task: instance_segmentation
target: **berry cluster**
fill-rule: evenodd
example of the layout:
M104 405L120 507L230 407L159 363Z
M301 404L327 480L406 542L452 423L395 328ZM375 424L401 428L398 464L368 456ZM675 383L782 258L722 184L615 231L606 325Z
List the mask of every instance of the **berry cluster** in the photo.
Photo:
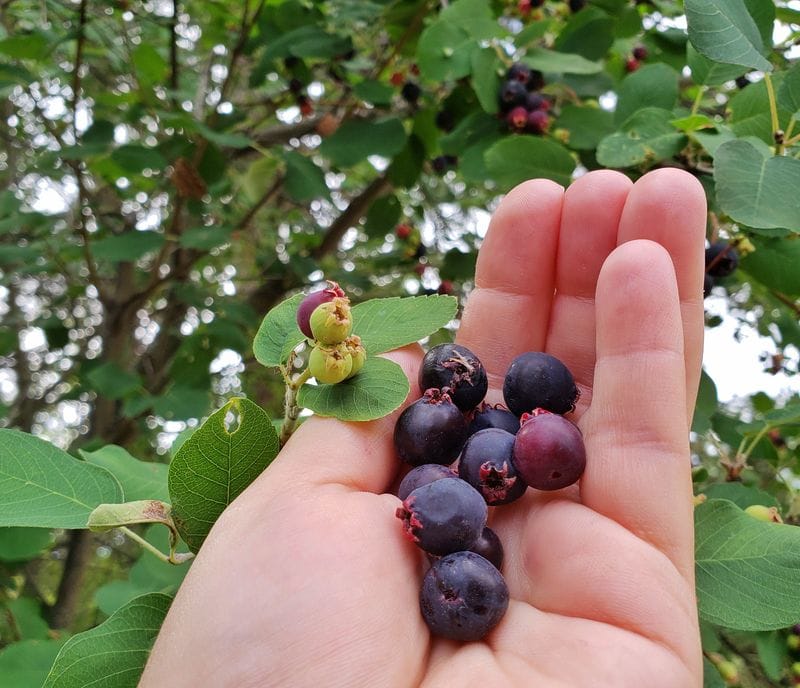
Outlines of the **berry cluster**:
M299 305L296 316L298 326L302 333L314 341L314 346L309 354L308 371L320 383L335 384L356 375L362 368L366 359L366 352L359 337L351 334L353 325L350 303L344 291L334 282L328 282L328 288L308 294Z
M552 103L539 92L545 83L541 72L534 70L521 63L514 63L507 72L499 93L499 106L506 123L511 131L518 133L528 133L541 135L546 132L550 124L549 110Z
M422 361L418 383L424 394L401 413L394 429L394 446L400 459L414 467L401 481L397 495L403 502L396 512L408 537L427 554L433 562L422 583L420 598L421 614L434 635L461 641L479 640L498 624L508 607L509 593L502 574L503 548L498 536L487 525L490 506L506 505L522 497L528 487L543 490L557 490L577 482L587 462L582 436L577 427L562 415L573 410L579 393L571 373L557 358L541 352L527 352L514 359L505 376L503 392L507 408L483 401L489 386L485 368L472 351L457 344L441 344L429 350Z
M630 73L638 70L642 62L648 57L648 52L645 47L640 45L633 48L631 55L626 59L625 66L626 71Z
M725 242L713 242L705 251L705 267L704 290L704 297L709 295L712 288L716 285L716 280L730 276L738 267L739 257L737 250L730 244Z

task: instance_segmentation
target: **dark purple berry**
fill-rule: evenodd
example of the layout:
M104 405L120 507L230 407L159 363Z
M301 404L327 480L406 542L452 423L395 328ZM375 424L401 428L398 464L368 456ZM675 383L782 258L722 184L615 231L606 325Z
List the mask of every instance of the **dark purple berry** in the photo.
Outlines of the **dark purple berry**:
M323 303L329 302L338 297L345 297L345 293L337 283L329 281L326 288L309 294L303 299L298 308L296 318L298 326L301 331L306 337L313 338L310 322L311 315L317 307Z
M530 112L538 110L548 111L550 107L550 101L537 92L535 91L528 94L525 106L526 110Z
M469 427L469 433L473 434L483 429L490 428L499 428L515 435L519 428L519 418L508 410L498 404L494 406L484 403L482 403L480 407L476 409L472 417Z
M648 55L648 51L646 47L641 45L638 45L633 48L632 52L632 56L637 60L642 61L647 59Z
M405 500L412 491L422 486L443 478L454 478L458 476L450 467L439 464L423 464L412 469L402 480L398 488L397 495L401 500Z
M516 357L512 362L505 376L503 391L505 402L509 409L518 416L537 408L541 408L560 414L566 413L574 409L579 393L572 375L563 363L553 356L542 352L526 352Z
M526 89L529 91L538 91L545 85L545 81L542 72L535 70L531 70L530 76L526 84Z
M502 544L498 536L492 529L486 526L483 531L477 542L468 550L482 556L493 564L500 572L504 557L504 552Z
M450 397L455 405L463 411L471 410L484 400L488 387L488 380L484 366L473 352L461 345L450 343L445 343L433 347L425 355L420 366L418 380L420 389L439 388L448 388Z
M460 452L467 435L467 422L463 415L447 393L442 392L438 389L427 389L422 398L407 407L397 420L394 431L394 444L400 459L413 466L429 463L448 465L453 462Z
M432 634L440 637L466 642L480 640L500 622L508 607L509 593L503 575L487 560L474 552L462 551L444 557L433 564L424 577L420 594L420 607L422 615Z
M401 95L408 103L412 105L416 104L422 92L421 88L415 83L408 80L403 86L401 90Z
M490 506L506 504L514 501L523 495L527 486L519 476L512 462L515 440L515 435L497 428L487 428L476 433L468 439L461 453L458 468L460 477L479 491Z
M751 83L745 74L741 76L736 78L735 81L736 85L739 89L743 89Z
M525 85L516 80L508 80L503 85L501 89L499 98L501 111L506 113L518 106L524 106L527 98L527 90Z
M711 293L712 289L715 284L714 278L710 275L707 272L704 276L703 294L704 298L708 297Z
M452 112L448 110L440 110L435 117L435 123L438 128L446 132L452 131L455 125L455 118Z
M289 82L289 89L291 93L295 94L299 94L303 89L303 84L300 80L296 78L292 78Z
M532 415L524 414L519 432L516 436L513 452L513 463L518 473L529 486L541 490L557 490L575 483L581 476L585 468L586 456L583 438L577 427L563 416L536 409Z
M477 541L486 525L488 513L486 503L478 492L464 480L455 477L440 479L422 486L411 492L396 511L396 516L402 520L406 534L424 551L439 556L468 549Z
M572 12L577 12L583 9L586 5L586 0L569 0L569 7Z
M723 242L717 242L711 244L705 251L705 260L706 272L713 277L718 278L723 278L729 276L737 269L739 260L738 253L730 244Z
M531 70L527 65L520 63L513 63L506 73L506 80L516 80L523 84L527 83L530 77Z

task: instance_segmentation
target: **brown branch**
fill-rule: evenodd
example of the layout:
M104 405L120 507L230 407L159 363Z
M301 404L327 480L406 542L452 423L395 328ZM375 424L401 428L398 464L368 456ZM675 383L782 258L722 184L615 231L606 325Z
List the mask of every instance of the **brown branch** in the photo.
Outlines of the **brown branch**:
M49 609L49 624L51 628L58 629L68 628L72 623L83 589L84 578L94 549L92 532L85 530L73 530L70 536L68 547L68 552L58 589L55 604Z
M262 196L242 217L234 226L234 231L246 229L259 210L265 206L274 196L280 189L284 180L282 175L278 175L275 181L265 192Z
M170 23L170 63L171 67L170 74L170 87L173 92L172 98L173 103L177 105L177 96L174 92L178 90L179 82L179 65L177 39L178 5L178 0L172 0L172 15Z
M391 182L383 175L374 180L357 196L351 200L348 206L329 227L321 242L312 252L312 256L318 259L336 250L340 241L347 230L356 224L366 213L373 202L391 189Z
M294 138L298 138L315 132L318 125L323 116L315 116L317 117L308 118L296 123L276 125L266 129L255 137L254 141L257 146L263 148L269 147L278 144L284 144ZM235 150L232 154L233 159L240 158L251 154L255 152L255 148L241 148Z
M800 316L800 306L792 299L788 296L776 290L771 290L772 295L777 299L793 310L796 315Z

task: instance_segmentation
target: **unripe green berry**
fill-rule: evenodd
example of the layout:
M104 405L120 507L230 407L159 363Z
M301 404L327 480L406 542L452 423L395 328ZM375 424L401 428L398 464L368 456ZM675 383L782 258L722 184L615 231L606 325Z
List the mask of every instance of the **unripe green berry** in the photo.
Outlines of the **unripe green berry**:
M762 505L751 505L745 509L745 512L756 519L767 522L783 523L782 519L776 507L769 507Z
M343 343L343 345L351 356L352 360L352 368L348 378L350 378L354 376L362 369L366 359L366 350L361 343L361 338L356 335L350 335Z
M325 347L317 344L310 353L308 367L310 374L316 378L318 382L328 384L335 384L347 378L352 369L352 357L344 346Z
M335 345L344 341L351 333L353 325L349 299L338 297L320 305L311 313L310 324L311 330L316 341L325 345Z
M791 670L794 675L796 676L800 676L800 662L794 662L791 666Z
M789 650L793 651L797 651L800 647L800 635L794 634L796 633L792 633L787 636L787 646Z
M729 685L733 685L737 684L739 679L737 667L732 661L724 660L718 663L716 667L721 676Z

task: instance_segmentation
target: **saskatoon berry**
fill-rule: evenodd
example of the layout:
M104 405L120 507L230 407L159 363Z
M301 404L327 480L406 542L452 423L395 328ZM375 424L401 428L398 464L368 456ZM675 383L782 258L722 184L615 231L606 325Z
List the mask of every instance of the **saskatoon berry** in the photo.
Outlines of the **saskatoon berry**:
M750 84L749 79L744 75L736 78L735 81L736 84L739 89L743 89Z
M572 12L577 12L583 9L586 5L586 0L569 0L569 7Z
M648 55L647 47L640 45L633 48L632 52L632 56L636 59L640 61L647 59Z
M519 429L519 420L517 416L499 405L491 406L484 402L474 413L469 426L469 433L473 434L481 430L488 428L499 428L514 435Z
M353 326L352 315L348 299L344 297L336 297L331 301L320 304L311 314L309 321L311 330L315 340L323 344L332 345L338 344L345 340L350 334Z
M707 273L713 277L718 278L723 278L732 274L738 266L739 259L737 250L725 242L717 242L710 245L705 251L705 263Z
M424 577L420 594L420 608L423 617L433 635L460 641L478 641L500 622L507 609L509 600L508 588L502 575L488 560L473 552L462 551L444 557L433 564Z
M541 408L560 414L573 410L579 394L572 375L563 363L553 356L542 352L527 352L520 355L513 360L505 376L503 391L506 404L511 411L519 416L536 408Z
M305 336L309 338L313 338L313 334L310 325L310 319L311 315L316 308L323 303L329 302L338 297L342 298L346 295L337 283L329 281L327 288L308 294L300 304L296 316L298 327Z
M625 68L626 72L630 73L634 72L638 70L640 66L640 61L633 57L629 57L625 63Z
M539 93L535 91L528 94L526 101L525 107L527 111L544 110L549 110L550 106L550 102Z
M544 134L549 127L550 121L549 117L546 111L542 110L535 110L527 114L527 129L531 132L538 135Z
M406 534L424 551L439 556L468 549L477 541L486 525L488 512L486 504L480 494L464 480L454 477L436 480L413 490L396 511L396 516L402 520Z
M531 70L528 66L521 63L514 63L508 70L506 76L506 80L516 80L523 84L527 83L530 77Z
M401 95L408 103L413 105L416 104L422 92L421 88L415 83L408 80L403 86L401 90Z
M419 389L440 388L449 388L449 394L454 404L463 411L470 410L479 404L485 396L488 388L488 382L485 368L475 354L465 347L457 344L445 343L431 348L424 356L419 372Z
M510 129L519 132L523 131L526 127L528 122L528 112L525 107L517 106L512 109L506 116L506 122Z
M513 502L524 494L527 486L518 475L512 461L515 443L515 435L498 428L487 428L476 433L468 439L461 453L458 468L460 477L478 490L490 506L496 506Z
M504 557L504 552L502 544L498 536L492 529L486 526L483 531L477 542L468 550L482 556L493 564L500 572Z
M394 431L394 444L400 459L413 466L417 466L428 463L447 465L453 462L459 453L467 436L467 422L459 409L452 401L449 395L437 389L427 389L422 398L407 407L398 418Z
M526 84L527 91L537 91L541 89L545 84L544 78L542 72L537 70L531 70L530 76Z
M557 490L575 483L583 473L586 462L586 455L582 435L576 426L564 417L537 408L532 415L525 414L513 448L513 463L518 473L529 486L541 490Z
M422 486L443 478L454 478L458 476L450 467L437 464L423 464L412 469L402 480L398 488L397 495L401 500L405 500L412 491Z
M435 116L435 123L438 128L446 132L451 132L455 125L455 116L450 110L442 110Z
M525 85L514 79L506 81L501 89L499 98L500 102L501 111L505 113L518 106L524 106L527 98L527 90Z

